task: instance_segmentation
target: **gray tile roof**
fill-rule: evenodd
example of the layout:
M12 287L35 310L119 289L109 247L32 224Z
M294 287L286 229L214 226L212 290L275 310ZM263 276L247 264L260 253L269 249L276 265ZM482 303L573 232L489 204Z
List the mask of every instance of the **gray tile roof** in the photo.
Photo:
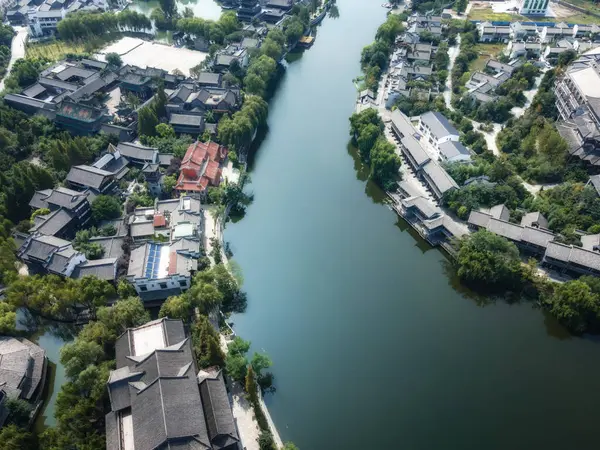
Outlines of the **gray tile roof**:
M539 212L531 212L524 215L521 220L521 225L526 226L542 228L547 229L548 227L548 222L546 218Z
M424 197L420 196L415 196L417 197L412 197L402 200L402 203L405 208L409 208L414 207L418 209L422 216L427 219L431 219L441 214L441 210L428 201Z
M177 125L197 127L201 127L204 121L202 116L196 115L182 114L178 114L174 113L170 115L169 123L172 125Z
M510 211L504 204L501 204L493 206L487 211L493 218L498 219L505 221L509 221L510 217Z
M41 85L42 84L36 83L35 84L29 87L22 92L22 94L28 97L32 98L37 96L46 91L46 88Z
M171 160L174 158L174 154L160 153L158 155L158 161L159 165L164 166L169 166L171 162Z
M120 142L117 147L121 155L131 159L143 160L147 162L155 162L158 154L158 150L156 148L146 147L139 144Z
M19 94L7 94L4 98L5 102L12 104L23 105L37 108L42 109L47 105L44 101L32 98Z
M470 153L468 149L464 145L459 142L452 141L448 141L439 145L440 153L448 160L466 160L470 159Z
M106 180L108 178L112 176L112 173L92 166L84 165L80 165L78 166L73 166L67 175L66 180L69 182L80 185L90 187L94 189L99 189Z
M114 412L130 407L133 426L133 439L136 450L149 450L161 448L202 449L219 448L211 446L196 374L190 340L185 338L182 321L160 319L137 328L128 330L118 338L116 345L117 370L112 372L108 383L111 407ZM160 325L167 347L156 349L145 356L137 355L132 347L134 332L144 332L145 327ZM222 399L219 395L219 385L211 386L215 397L212 404L221 430L229 431L226 415L221 411ZM114 434L118 434L118 416L107 415L107 449L115 442ZM231 412L228 401L226 407ZM129 359L126 355L135 355ZM127 385L129 392L124 391Z
M94 237L89 240L90 243L96 243L100 245L104 250L104 258L114 258L118 259L122 256L124 252L122 247L126 239L122 237Z
M435 186L435 187L442 195L446 192L450 190L459 187L454 180L438 163L434 161L430 161L423 167L423 172L426 173L431 181Z
M600 194L600 175L591 175L589 179L589 183L592 184L599 196Z
M553 259L565 262L565 263L569 261L570 251L571 253L571 247L567 245L556 242L550 242L547 247L545 255L547 257L553 258Z
M75 209L81 205L81 203L87 201L87 197L85 193L80 192L69 189L63 187L59 187L54 189L50 195L46 198L46 202L51 205L58 207L62 207L69 210Z
M46 359L44 350L26 339L0 336L0 386L8 395L27 400L32 399L37 390L43 386L43 376L45 372Z
M502 220L496 219L492 217L489 222L487 227L488 231L492 232L511 240L516 241L520 241L523 230L521 226L508 222Z
M38 82L43 86L49 88L56 88L67 91L72 92L76 91L78 89L78 85L71 83L52 78L46 77L39 77Z
M600 234L595 234L593 235L587 235L581 236L582 247L587 250L595 251L600 245Z
M421 166L429 161L430 161L429 155L427 153L422 147L418 141L411 135L407 135L401 139L401 143L406 152L413 158L418 166Z
M72 276L74 278L82 278L86 276L94 276L102 280L108 280L110 281L115 280L116 274L116 268L117 258L112 257L110 258L106 258L88 261L76 267Z
M38 232L42 234L54 236L64 230L75 218L73 213L63 208L61 208L43 217L43 220L36 224L31 228L30 232Z
M198 77L198 84L203 85L219 86L221 83L221 74L219 73L205 72L201 72L199 76Z
M217 449L224 448L229 445L239 442L239 438L231 409L231 407L221 371L219 371L215 374L210 374L203 379L200 384L200 393L209 435L213 448Z
M154 227L153 222L151 219L150 221L136 222L130 224L130 235L135 238L146 237L154 235Z
M49 207L48 203L45 199L52 193L52 189L46 189L44 190L36 191L33 196L29 204L33 208L40 209Z
M34 237L25 242L24 246L19 250L19 254L25 256L25 257L43 261L48 261L51 256L55 252L68 247L71 246L71 242L51 236L41 235L43 236Z
M424 113L421 117L421 121L428 126L432 134L436 139L440 139L446 136L450 135L454 135L458 136L459 132L452 126L445 116L438 112L430 112L432 111Z
M550 242L556 237L551 231L525 226L522 231L521 240L524 242L532 244L546 248L549 242Z

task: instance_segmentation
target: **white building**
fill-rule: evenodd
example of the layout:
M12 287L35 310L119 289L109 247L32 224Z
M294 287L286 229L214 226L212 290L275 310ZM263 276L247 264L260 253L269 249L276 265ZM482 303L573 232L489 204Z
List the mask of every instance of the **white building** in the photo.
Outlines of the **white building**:
M459 142L459 133L440 112L430 112L420 115L418 126L419 131L422 135L421 142L425 143L432 149L435 154L439 156L441 151L441 145L450 141Z
M518 5L518 10L519 14L526 15L540 15L544 16L548 13L549 0L519 0Z

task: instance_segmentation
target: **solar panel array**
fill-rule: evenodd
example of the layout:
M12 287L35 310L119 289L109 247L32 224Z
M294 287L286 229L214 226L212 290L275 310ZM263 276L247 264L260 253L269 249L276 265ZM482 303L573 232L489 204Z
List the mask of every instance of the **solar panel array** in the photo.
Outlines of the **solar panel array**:
M158 274L161 254L161 245L153 243L152 242L149 246L147 263L145 273L145 277L150 279L157 278Z

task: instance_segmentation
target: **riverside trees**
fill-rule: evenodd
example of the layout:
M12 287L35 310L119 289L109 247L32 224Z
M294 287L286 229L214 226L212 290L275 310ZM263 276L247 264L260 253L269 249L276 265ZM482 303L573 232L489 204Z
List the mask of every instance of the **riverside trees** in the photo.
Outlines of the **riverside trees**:
M481 230L464 237L457 242L458 252L457 256L458 276L467 284L496 292L511 289L521 284L521 267L518 249L514 244L495 234L485 230Z
M388 142L383 133L384 125L375 109L370 108L358 113L353 114L350 118L350 132L353 144L358 147L361 158L365 163L369 163L371 168L370 174L370 178L382 188L388 190L393 189L399 176L399 171L401 163L400 159L396 153L394 145Z

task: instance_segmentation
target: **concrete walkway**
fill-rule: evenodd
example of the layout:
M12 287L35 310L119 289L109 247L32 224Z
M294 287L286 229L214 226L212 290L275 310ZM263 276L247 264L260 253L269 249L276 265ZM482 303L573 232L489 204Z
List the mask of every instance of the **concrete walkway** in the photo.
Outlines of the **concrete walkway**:
M11 48L11 58L8 65L6 74L4 78L0 82L0 92L4 90L4 82L6 78L10 73L13 66L16 60L20 59L25 57L25 45L27 40L29 27L13 27L17 32L12 41Z
M233 415L240 437L244 449L249 450L259 450L258 439L260 435L260 430L255 418L253 408L245 396L245 392L239 383L233 381L231 388L232 410Z
M453 111L454 109L451 104L452 92L452 83L451 72L454 66L457 57L460 51L461 37L459 33L456 38L456 45L448 48L449 61L448 70L447 68L448 76L445 85L446 89L443 93L444 101L445 99L446 106L449 110Z

